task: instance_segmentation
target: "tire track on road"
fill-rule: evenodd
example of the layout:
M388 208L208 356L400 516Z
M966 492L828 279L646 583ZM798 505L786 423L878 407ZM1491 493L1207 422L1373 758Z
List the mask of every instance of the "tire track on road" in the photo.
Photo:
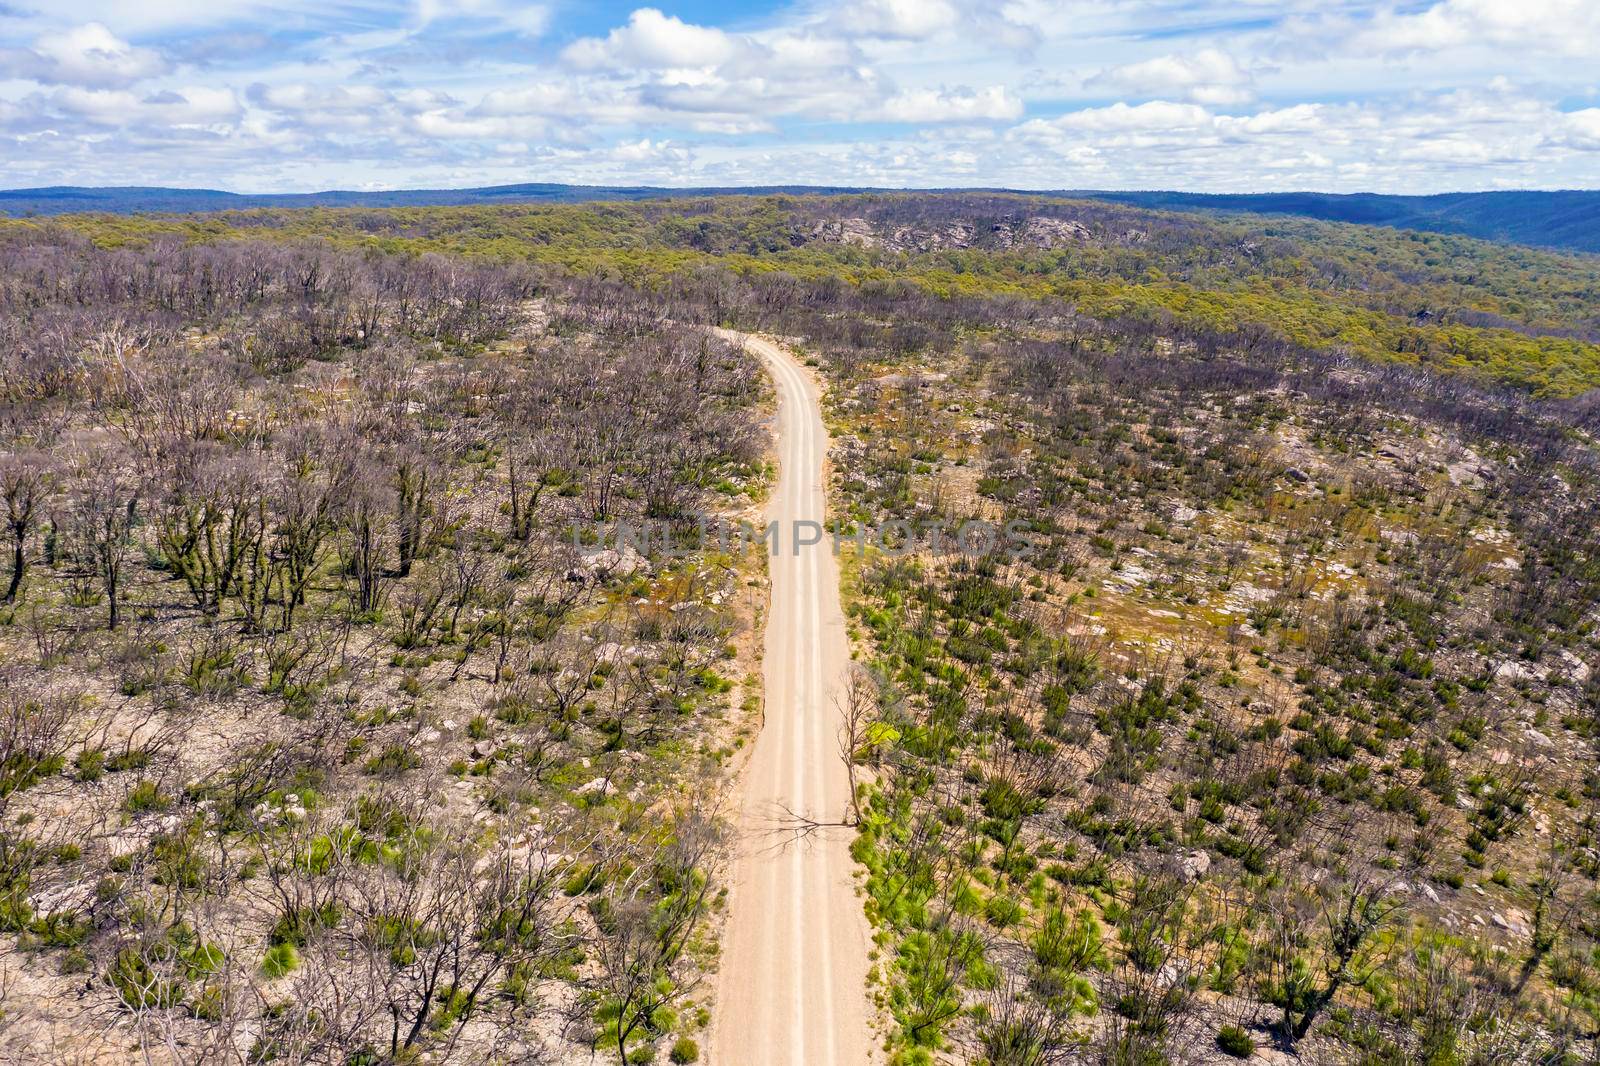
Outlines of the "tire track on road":
M820 413L817 387L786 349L761 338L719 330L763 359L778 391L779 482L767 518L780 524L780 551L770 558L771 594L764 664L766 717L743 778L711 1060L717 1066L855 1066L875 1061L866 986L870 934L852 876L851 830L835 824L801 835L787 825L786 810L820 823L839 823L848 807L848 778L837 748L840 711L831 695L849 661L836 565L827 536L815 545L796 546L799 523L825 524L824 465L828 440Z

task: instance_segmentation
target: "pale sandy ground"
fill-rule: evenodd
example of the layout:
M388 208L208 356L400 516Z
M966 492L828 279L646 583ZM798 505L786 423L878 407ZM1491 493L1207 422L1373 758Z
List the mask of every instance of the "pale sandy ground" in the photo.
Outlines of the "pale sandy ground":
M795 521L824 522L823 474L828 438L820 414L816 383L788 352L772 342L746 336L747 348L765 360L779 395L779 480L767 514L784 531L780 551L770 562L772 600L765 645L765 721L746 768L739 799L738 840L718 984L716 1025L709 1062L716 1066L858 1066L878 1059L869 1023L867 981L870 932L855 887L849 846L854 831L837 825L797 834L791 813L822 823L844 822L850 790L838 743L839 711L834 699L850 660L831 540L795 550L793 532Z

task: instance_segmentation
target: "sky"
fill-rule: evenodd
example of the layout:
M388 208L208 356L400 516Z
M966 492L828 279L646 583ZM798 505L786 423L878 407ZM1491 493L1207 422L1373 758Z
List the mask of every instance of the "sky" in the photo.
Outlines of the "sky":
M1048 189L1320 190L1413 193L1489 188L1600 188L1600 0L1429 0L1389 5L1350 0L1009 0L806 0L772 3L465 0L0 0L0 186L165 185L251 192L464 187L534 181L685 186L791 184Z

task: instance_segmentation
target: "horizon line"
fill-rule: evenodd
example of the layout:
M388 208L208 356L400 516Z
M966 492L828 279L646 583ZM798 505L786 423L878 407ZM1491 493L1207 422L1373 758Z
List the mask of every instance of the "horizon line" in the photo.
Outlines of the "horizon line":
M435 186L398 186L379 188L336 187L293 191L247 191L209 186L117 184L109 185L55 184L2 188L0 196L72 190L99 192L150 190L190 193L208 193L241 197L297 196L475 192L534 187L600 190L684 192L710 191L731 193L788 190L840 193L914 193L981 192L1023 195L1055 195L1122 193L1170 193L1188 196L1242 196L1309 195L1342 197L1373 196L1425 198L1438 196L1589 192L1600 192L1600 187L1521 187L1485 189L1462 188L1423 193L1393 193L1371 189L1336 191L1306 187L1217 191L1172 186L1024 187L993 185L876 185L791 183L704 184L677 185L648 183L639 184L532 180L488 185Z

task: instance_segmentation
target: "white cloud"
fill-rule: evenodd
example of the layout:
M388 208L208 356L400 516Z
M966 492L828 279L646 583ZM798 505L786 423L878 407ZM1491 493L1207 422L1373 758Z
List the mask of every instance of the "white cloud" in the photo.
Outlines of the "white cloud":
M1032 18L1016 18L1016 10L1027 5L1015 3L997 3L992 0L833 0L818 10L816 25L831 33L890 42L929 44L933 42L957 43L963 47L990 50L1025 51L1036 45L1042 33Z
M543 4L518 2L520 0L419 0L416 4L416 20L410 31L416 33L439 21L454 19L472 19L492 23L527 37L539 37L548 28L552 15L550 8Z
M646 138L638 141L618 144L609 153L611 159L625 163L656 162L685 162L690 155L684 150L667 142L657 142Z
M1246 135L1314 134L1326 129L1325 106L1320 104L1299 104L1282 108L1263 111L1237 118L1225 116L1218 117L1219 125L1234 132Z
M934 89L903 91L887 99L873 115L888 121L912 123L976 122L1016 120L1024 111L1022 102L1010 94L1004 86L992 86L976 92L965 87L956 90Z
M1443 0L1417 13L1400 13L1392 9L1382 11L1352 42L1354 50L1374 49L1386 52L1435 51L1467 47L1536 47L1571 56L1593 58L1600 53L1600 4L1592 0Z
M843 122L882 99L881 82L848 41L799 27L738 34L690 24L648 8L634 11L626 25L611 31L605 38L584 38L565 48L561 57L569 66L585 72L581 82L590 94L603 89L612 98L602 109L608 122L673 122L701 133L748 134L775 130L776 119L797 115Z
M495 89L486 94L475 109L477 114L488 116L542 115L570 113L581 108L580 102L569 83L544 82L513 89Z
M96 88L121 88L166 72L169 64L157 51L132 45L119 38L101 23L93 22L62 31L40 35L28 49L10 49L0 53L0 74L51 84L75 85Z
M161 0L58 0L0 24L0 184L141 182L222 185L239 188L480 184L528 179L702 183L986 184L1021 187L1378 188L1389 191L1600 184L1600 92L1590 60L1600 52L1600 0L1245 0L1251 24L1233 29L1240 10L1219 0L998 0L808 0L698 25L668 5L638 7L565 46L577 7L548 0Z
M1465 90L1387 101L1297 104L1236 115L1219 113L1192 103L1152 101L1135 106L1120 103L1022 123L1006 133L1017 160L1055 159L1069 165L1107 166L1121 187L1197 187L1195 174L1207 175L1198 188L1241 191L1268 188L1377 189L1381 191L1412 191L1513 184L1547 186L1566 183L1555 175L1585 171L1584 153L1600 152L1600 108L1566 113L1539 99L1502 86L1485 91Z
M827 69L848 69L862 61L848 40L811 33L801 32L769 36L763 41L765 52L761 59L762 68L768 72L797 73Z
M97 125L113 127L142 126L171 127L188 127L230 122L240 114L239 102L230 90L199 87L163 91L143 96L127 90L88 89L76 87L64 87L52 91L46 98L52 110L60 114L74 116Z
M59 21L71 23L100 22L117 28L122 33L141 35L249 23L269 27L316 25L330 20L374 22L384 17L407 16L410 12L410 4L397 5L391 0L141 0L52 0L48 3L15 0L13 6L26 11L43 9Z
M265 109L303 114L320 113L361 113L388 106L393 100L388 92L373 86L332 86L298 83L270 86L259 83L250 87L248 95L250 102Z
M426 111L413 116L409 122L409 129L425 138L432 138L479 141L545 135L549 124L542 117L526 115L506 116L482 116L440 109Z
M1157 100L1135 105L1120 102L1106 107L1085 109L1069 112L1056 119L1027 124L1027 126L1109 133L1132 131L1172 132L1208 127L1214 122L1211 113L1197 105Z
M576 66L587 69L621 67L651 70L716 66L734 58L742 46L737 39L721 30L691 25L651 7L633 11L627 25L613 30L604 39L586 38L573 43L563 53L564 59Z
M1589 108L1568 113L1566 117L1566 130L1556 135L1556 142L1591 150L1600 150L1600 108Z
M1214 48L1203 48L1191 53L1165 55L1103 70L1086 81L1086 86L1093 89L1108 89L1136 96L1163 96L1178 93L1198 103L1222 106L1247 102L1255 96L1252 87L1253 77L1232 55Z
M948 0L863 0L844 7L839 17L840 26L849 31L870 35L911 40L921 40L955 28L962 20L962 10Z

